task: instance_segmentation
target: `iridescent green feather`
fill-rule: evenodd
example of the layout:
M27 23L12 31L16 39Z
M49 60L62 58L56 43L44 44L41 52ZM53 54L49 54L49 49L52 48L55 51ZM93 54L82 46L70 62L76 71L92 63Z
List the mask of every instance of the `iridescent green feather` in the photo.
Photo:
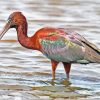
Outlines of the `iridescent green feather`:
M82 49L81 48L81 47L74 43L73 43L70 41L62 37L58 38L60 39L55 40L51 40L41 39L40 42L42 46L44 54L48 57L48 58L53 59L57 61L64 61L69 62L74 60L81 59L84 57L81 55L84 55L80 53ZM72 53L76 52L76 54L75 55ZM79 52L76 51L79 50Z

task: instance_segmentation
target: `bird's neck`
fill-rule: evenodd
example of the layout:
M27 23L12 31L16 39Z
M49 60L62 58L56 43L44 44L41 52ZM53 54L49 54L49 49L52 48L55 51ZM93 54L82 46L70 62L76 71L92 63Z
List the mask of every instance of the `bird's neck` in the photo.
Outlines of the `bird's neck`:
M18 40L22 46L23 46L30 49L35 49L35 45L33 44L35 44L35 40L34 36L30 37L27 36L27 22L26 24L18 26L16 30L17 30Z

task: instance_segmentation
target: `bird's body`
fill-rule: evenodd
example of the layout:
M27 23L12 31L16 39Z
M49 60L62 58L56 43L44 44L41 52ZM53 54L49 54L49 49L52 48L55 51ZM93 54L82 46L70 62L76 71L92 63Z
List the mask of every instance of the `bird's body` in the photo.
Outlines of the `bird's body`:
M75 32L68 30L70 29L57 28L47 27L40 29L37 31L35 33L32 37L28 37L27 34L27 23L26 18L21 14L23 13L18 12L14 12L14 13L10 15L9 19L10 19L6 26L5 27L3 31L0 35L0 38L2 38L2 37L6 31L10 28L16 28L17 34L18 35L18 39L21 45L27 48L35 50L38 50L43 53L46 57L50 59L52 64L52 71L53 79L55 79L55 71L57 66L59 62L62 62L64 66L67 77L69 77L69 74L72 62L73 63L86 63L95 62L100 63L100 49L99 49L94 45L88 41L82 36Z
M36 32L35 36L36 34L36 39L34 40L38 39L37 40L36 48L37 46L38 45L39 48L36 49L39 50L50 59L54 60L58 62L65 62L69 63L73 62L77 62L77 60L85 59L84 58L84 53L85 53L83 49L84 49L84 48L80 42L74 37L74 33L68 33L63 29L58 28L54 28L46 27L48 28L43 28L41 29L37 32Z

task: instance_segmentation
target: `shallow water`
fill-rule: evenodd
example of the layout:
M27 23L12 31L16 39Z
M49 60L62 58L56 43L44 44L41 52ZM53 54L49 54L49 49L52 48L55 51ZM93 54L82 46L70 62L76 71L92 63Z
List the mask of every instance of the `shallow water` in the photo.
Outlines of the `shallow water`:
M65 99L72 100L99 100L100 98L100 64L92 64L86 65L74 64L72 65L72 69L70 74L70 78L69 83L65 81L66 76L62 65L61 63L57 69L56 75L56 79L54 82L52 81L51 68L50 61L38 51L33 51L22 47L17 41L16 35L16 31L14 29L10 29L4 37L0 42L0 100L37 100L35 99L42 100L67 100ZM70 28L73 30L75 30L89 40L94 43L99 47L100 47L100 40L99 42L100 34L100 1L98 0L44 0L0 0L0 30L2 29L4 25L6 20L11 12L18 10L22 11L27 18L28 20L29 28L28 33L30 37L37 29L38 29L45 26L50 26L59 27Z

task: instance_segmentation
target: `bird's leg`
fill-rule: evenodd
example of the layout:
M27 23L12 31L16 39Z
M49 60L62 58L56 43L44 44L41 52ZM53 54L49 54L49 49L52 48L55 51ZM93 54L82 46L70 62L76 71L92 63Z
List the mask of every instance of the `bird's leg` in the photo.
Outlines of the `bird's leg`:
M52 79L55 80L55 73L57 66L59 62L52 60L51 59L52 69Z
M67 79L69 79L69 75L71 67L71 63L69 63L63 62L64 67L67 77Z

